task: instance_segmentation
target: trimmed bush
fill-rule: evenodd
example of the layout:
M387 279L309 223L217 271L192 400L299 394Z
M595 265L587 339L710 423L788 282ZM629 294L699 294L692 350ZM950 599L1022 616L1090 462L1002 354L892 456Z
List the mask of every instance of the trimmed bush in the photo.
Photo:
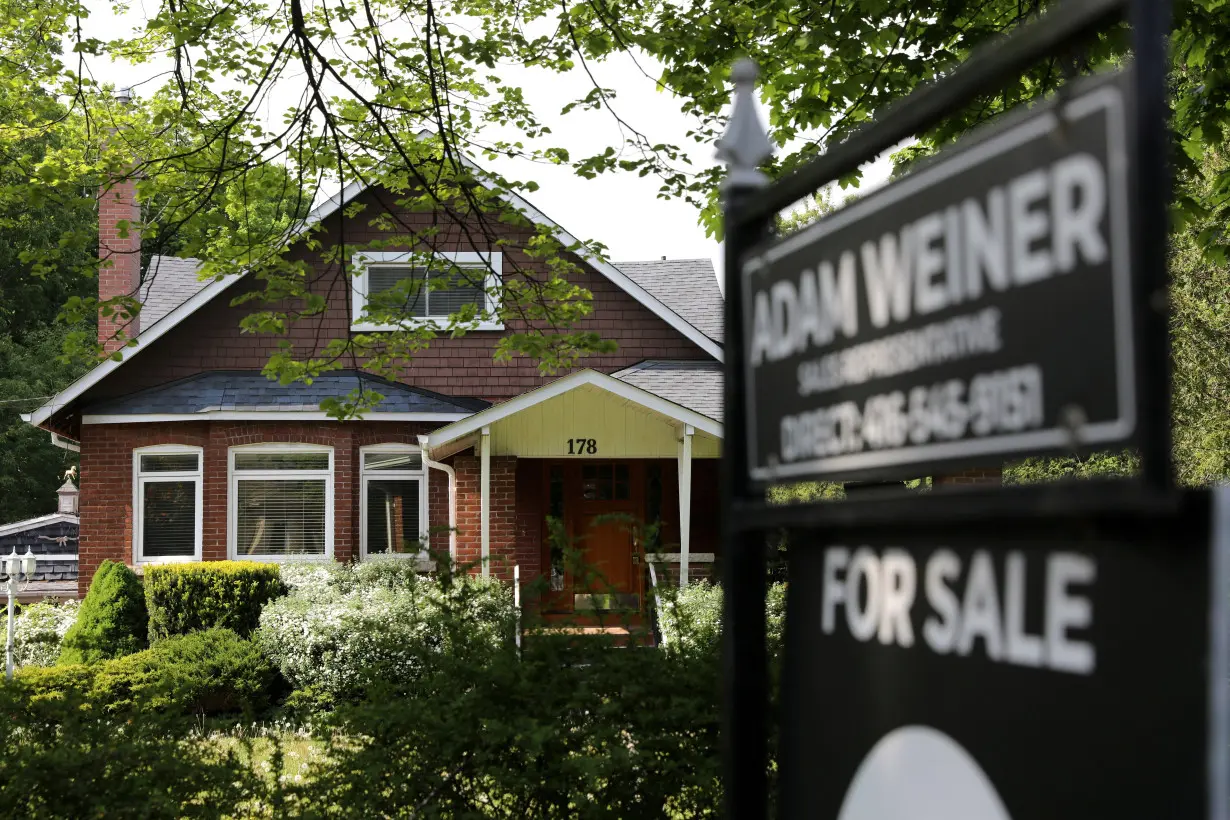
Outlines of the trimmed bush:
M16 620L14 640L14 658L16 666L53 666L59 657L64 637L76 620L80 605L75 599L58 603L46 601L23 606Z
M141 651L147 644L148 617L140 579L131 569L121 563L107 560L100 565L92 580L86 597L81 605L77 619L65 635L58 663L65 665L80 663L92 663Z
M227 629L214 629L166 639L148 650L91 665L81 664L44 668L33 667L21 670L15 677L33 706L42 709L83 708L102 714L127 714L153 712L184 714L207 714L261 711L267 704L275 673L254 643Z
M230 629L244 637L250 636L259 624L260 613L267 603L285 592L277 565L250 561L221 561L150 566L146 569L144 587L149 619L148 634L152 643L169 637L219 627Z

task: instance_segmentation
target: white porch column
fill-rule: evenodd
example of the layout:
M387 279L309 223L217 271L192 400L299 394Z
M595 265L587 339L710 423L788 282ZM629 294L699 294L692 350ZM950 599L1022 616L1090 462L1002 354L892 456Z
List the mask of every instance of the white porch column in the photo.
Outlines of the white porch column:
M481 428L480 471L480 518L482 577L489 578L490 535L490 429L487 425Z
M686 586L688 582L690 551L690 530L692 475L692 446L695 429L690 425L684 425L680 439L678 463L680 553L679 586Z

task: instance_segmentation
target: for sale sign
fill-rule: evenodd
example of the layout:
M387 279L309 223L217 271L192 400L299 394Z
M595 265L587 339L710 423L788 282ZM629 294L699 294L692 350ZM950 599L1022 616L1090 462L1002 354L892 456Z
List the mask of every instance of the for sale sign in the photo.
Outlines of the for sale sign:
M1128 87L1123 75L1104 77L973 138L928 167L752 255L742 267L749 467L753 481L923 473L930 467L1042 452L1131 443L1136 429L1129 212Z
M854 539L829 543L792 537L782 705L783 816L870 820L993 820L1123 818L1226 818L1230 813L1227 779L1230 757L1230 670L1229 495L1222 489L1213 494L1189 493L1184 513L1128 522L1121 520L954 527L909 538Z

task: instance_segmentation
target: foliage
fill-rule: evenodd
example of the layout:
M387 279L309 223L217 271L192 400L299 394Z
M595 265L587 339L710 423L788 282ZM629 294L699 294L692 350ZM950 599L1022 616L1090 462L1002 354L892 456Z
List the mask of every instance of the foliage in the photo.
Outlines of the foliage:
M81 605L77 620L65 635L59 660L59 664L91 663L134 653L145 648L147 641L148 619L141 582L134 572L123 563L107 560L100 565L93 578L86 596Z
M14 631L14 662L17 667L32 666L53 666L57 662L65 635L77 618L80 603L74 599L61 602L45 601L23 606L16 620Z
M147 712L138 721L112 717L88 708L79 690L69 689L52 702L39 697L24 682L0 685L0 748L4 748L4 765L0 767L0 789L8 816L66 819L93 817L192 818L217 818L260 815L248 811L270 799L269 791L235 751L204 745L189 736L182 720ZM92 668L70 667L38 672L64 675L66 670L87 670Z
M263 651L296 689L305 689L326 702L359 696L378 681L408 681L423 673L427 659L481 647L501 646L511 640L513 615L511 593L503 583L463 575L420 578L411 563L392 556L351 565L316 566L287 575L290 593L264 607L256 637Z
M1130 477L1139 471L1139 458L1134 452L1126 451L1118 453L1098 452L1083 458L1073 456L1050 458L1032 458L1006 465L1003 472L1004 484L1025 484L1070 479Z
M662 601L659 616L665 646L668 651L691 653L717 653L720 643L722 625L723 591L720 585L701 581L677 588L664 588L660 594ZM785 614L785 583L769 584L766 595L766 633L770 651L775 654L781 648Z
M77 454L52 446L49 434L22 421L20 413L35 409L47 398L66 386L86 369L79 363L67 364L60 360L62 348L75 328L52 323L53 313L42 318L42 326L31 323L20 335L0 332L0 393L6 401L0 404L0 522L20 521L55 511L57 502L56 490L63 483L66 472L78 464ZM0 260L0 280L7 274ZM37 308L31 304L28 316L34 316ZM0 226L0 246L4 243L3 230ZM4 298L3 285L0 281L0 298ZM1 226L5 215L0 211Z
M354 742L331 750L331 763L316 767L303 786L291 788L292 805L310 816L325 816L331 810L344 817L396 816L415 806L434 817L548 818L717 816L720 800L716 656L668 654L645 648L614 649L602 638L579 641L563 636L529 636L522 658L505 646L476 654L449 654L435 659L405 687L390 687L361 702L342 707L318 726L322 740L342 735Z
M168 637L215 627L225 627L247 637L259 626L260 612L267 602L284 593L277 564L245 561L212 561L197 563L156 565L146 568L144 580L145 599L149 615L149 638L152 643Z
M254 643L226 629L216 628L161 640L150 649L90 665L82 664L21 670L16 678L32 703L53 704L87 709L99 714L128 715L162 712L182 715L199 713L258 712L268 704L274 672Z

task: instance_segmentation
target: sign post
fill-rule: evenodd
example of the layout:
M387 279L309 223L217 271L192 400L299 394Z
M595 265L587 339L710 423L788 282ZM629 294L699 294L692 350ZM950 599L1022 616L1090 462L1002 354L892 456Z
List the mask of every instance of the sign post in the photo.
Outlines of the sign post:
M1170 4L1164 0L1080 0L1061 4L887 111L867 128L771 186L756 169L771 149L752 104L753 66L735 66L736 104L719 152L731 168L726 186L726 453L723 460L724 629L724 769L727 817L762 818L768 812L765 532L789 529L787 613L778 756L780 816L860 820L935 817L947 820L1164 816L1230 820L1230 490L1179 492L1171 485L1166 284L1166 52ZM788 237L769 238L773 215L897 144L1126 18L1133 26L1133 64L1116 73L1070 81L1052 98L973 133L908 176ZM1141 453L1143 480L1031 487L889 492L890 481L1032 456L1125 447ZM774 507L763 496L771 484L812 479L849 482L868 489L839 503Z

